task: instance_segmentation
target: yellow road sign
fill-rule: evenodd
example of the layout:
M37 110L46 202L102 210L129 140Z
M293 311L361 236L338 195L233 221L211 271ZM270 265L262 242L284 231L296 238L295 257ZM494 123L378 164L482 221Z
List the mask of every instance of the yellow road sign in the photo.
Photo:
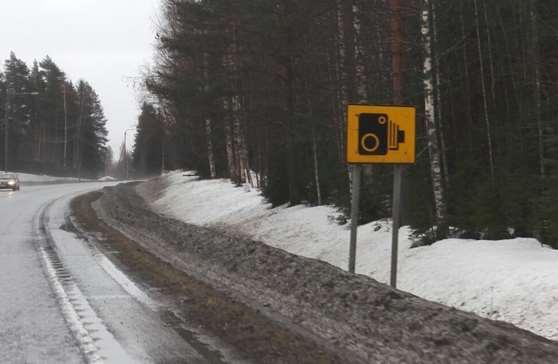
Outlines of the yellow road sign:
M391 106L348 105L347 140L347 162L357 164L373 164L377 163L392 164L410 164L415 163L415 139L416 135L415 124L415 116L416 112L414 107Z

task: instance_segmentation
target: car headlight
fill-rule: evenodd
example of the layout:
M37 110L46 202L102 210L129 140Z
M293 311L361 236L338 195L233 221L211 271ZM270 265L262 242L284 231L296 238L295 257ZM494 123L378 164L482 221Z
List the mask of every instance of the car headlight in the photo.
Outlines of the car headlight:
M13 186L17 183L16 182L15 180L9 180L8 183L8 185Z

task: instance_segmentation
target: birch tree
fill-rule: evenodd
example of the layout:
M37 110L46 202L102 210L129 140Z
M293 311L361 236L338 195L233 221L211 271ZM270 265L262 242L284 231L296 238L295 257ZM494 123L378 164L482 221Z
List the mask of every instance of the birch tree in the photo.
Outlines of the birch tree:
M480 17L478 4L478 0L473 0L475 19L475 28L476 32L478 56L480 67L481 90L482 94L483 114L485 123L489 165L490 179L493 185L495 181L495 173L494 158L492 134L492 127L490 121L487 96L484 66L484 60L481 39L480 23L479 18Z
M431 25L431 18L433 14L431 7L430 0L423 0L423 6L421 18L421 29L424 60L423 65L423 78L425 113L425 125L430 161L430 172L432 183L436 220L436 234L438 238L443 238L447 233L447 215L442 173L440 152L438 140L438 133L435 116L436 114L434 99L434 81L432 63L433 63L432 54Z

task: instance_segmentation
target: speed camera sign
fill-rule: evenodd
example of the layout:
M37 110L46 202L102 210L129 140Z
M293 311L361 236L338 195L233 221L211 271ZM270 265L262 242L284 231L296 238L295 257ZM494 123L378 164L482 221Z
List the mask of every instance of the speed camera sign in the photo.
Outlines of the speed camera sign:
M349 105L348 109L347 150L347 162L357 164L372 164L376 163L389 164L411 164L415 162L415 108L403 106L383 106Z

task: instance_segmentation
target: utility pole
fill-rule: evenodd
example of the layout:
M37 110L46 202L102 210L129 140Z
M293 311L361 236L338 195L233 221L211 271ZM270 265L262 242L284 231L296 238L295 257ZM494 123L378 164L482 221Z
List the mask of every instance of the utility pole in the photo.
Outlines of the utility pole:
M67 145L68 127L67 112L66 91L66 83L64 79L63 84L63 93L64 113L64 152L63 163L63 167L66 168L67 164Z
M81 182L81 169L82 165L81 148L81 132L83 117L84 101L84 97L83 93L87 91L86 90L83 86L81 89L80 96L80 112L78 121L77 140L77 150L76 157L78 161L77 168L78 166L78 181Z
M130 179L129 178L128 158L127 149L127 132L135 130L130 128L131 129L126 129L124 133L124 146L123 151L124 155L125 171L126 180Z
M125 130L124 135L124 146L123 151L124 155L125 171L125 179L128 180L129 175L128 170L127 145L126 139L127 131L129 130Z
M67 108L67 102L66 77L63 75L57 76L57 80L62 81L63 89L63 100L64 122L64 134L63 155L63 164L64 170L67 166L67 151L68 131Z

